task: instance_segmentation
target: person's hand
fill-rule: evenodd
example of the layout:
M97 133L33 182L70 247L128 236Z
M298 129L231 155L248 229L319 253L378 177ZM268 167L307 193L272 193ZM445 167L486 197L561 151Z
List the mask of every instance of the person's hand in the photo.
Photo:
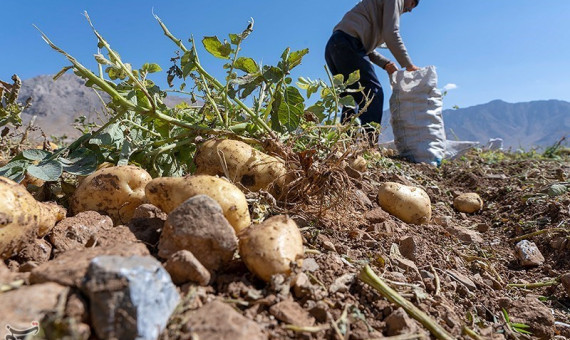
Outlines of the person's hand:
M384 68L389 75L390 75L397 71L398 69L395 63L391 62L387 63Z
M406 67L406 71L416 71L420 69L420 68L412 64L413 65L408 65L410 66Z

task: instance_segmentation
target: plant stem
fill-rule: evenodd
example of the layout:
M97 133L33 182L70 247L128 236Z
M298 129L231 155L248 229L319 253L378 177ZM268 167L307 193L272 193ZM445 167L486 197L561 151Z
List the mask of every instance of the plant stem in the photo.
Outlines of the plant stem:
M277 136L273 130L257 115L244 103L240 100L234 96L229 97L244 110L249 117L253 120L256 125L260 127L264 130L269 134L272 139L277 139ZM225 87L216 79L212 76L203 68L199 62L196 62L196 67L200 75L205 77L216 89L223 92ZM177 38L169 31L165 25L157 15L154 15L156 20L158 21L165 35L170 39L184 52L188 52L188 49L182 44L181 40ZM193 44L193 48L195 48L195 44Z
M563 228L549 228L551 229L546 229L538 231L524 235L511 239L510 241L515 242L517 242L525 239L543 234L557 232L563 232L570 233L570 230Z
M476 340L484 340L484 338L483 338L477 334L477 333L466 326L463 326L463 331L465 335L467 335L472 338Z
M361 280L375 289L389 300L401 307L411 316L418 321L425 327L435 336L439 339L450 340L455 339L439 325L426 314L411 303L390 287L381 279L376 275L369 265L366 265L360 272L359 277Z
M556 279L544 282L539 282L527 284L507 284L507 287L512 288L510 287L515 288L532 289L546 287L558 285L560 282L560 278L556 278Z

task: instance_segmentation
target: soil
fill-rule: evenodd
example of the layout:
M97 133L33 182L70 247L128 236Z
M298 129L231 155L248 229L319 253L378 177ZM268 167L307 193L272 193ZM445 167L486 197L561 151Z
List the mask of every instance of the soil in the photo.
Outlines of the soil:
M330 210L311 209L307 213L296 207L286 210L302 230L306 252L302 267L296 268L292 277L274 276L269 284L256 278L237 257L221 271L217 272L205 288L191 283L180 286L184 301L161 336L162 339L193 339L192 329L183 323L201 307L214 300L223 302L260 327L262 333L271 339L372 339L402 335L401 339L435 338L424 326L358 277L366 263L380 278L456 339L467 339L466 328L484 339L558 339L570 338L570 297L558 278L570 272L570 190L560 194L550 190L553 184L569 186L570 160L527 159L511 154L473 152L459 160L446 162L439 168L421 164L413 164L394 158L383 158L369 164L368 171L352 178L348 190L359 190L348 202L338 201ZM422 188L429 194L433 209L431 222L426 225L406 224L381 209L376 201L377 187L386 180ZM515 256L515 246L522 238L534 242L544 257L544 263L533 267L523 267ZM477 193L483 200L483 210L471 214L458 212L453 206L453 199L462 193ZM15 272L20 264L17 258L6 261L8 266ZM534 288L535 283L546 283ZM519 328L516 323L527 325Z

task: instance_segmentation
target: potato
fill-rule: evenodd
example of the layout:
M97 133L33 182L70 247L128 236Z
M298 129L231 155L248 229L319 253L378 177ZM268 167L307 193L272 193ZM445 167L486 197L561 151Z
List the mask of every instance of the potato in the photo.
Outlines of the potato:
M392 182L386 182L381 185L377 196L380 207L389 213L397 217L406 223L417 224L428 224L431 218L431 203L429 197L425 191L419 188Z
M20 249L28 240L32 240L37 237L43 237L54 227L56 223L65 217L65 210L55 204L49 204L36 201L30 193L23 186L4 177L0 177L0 258L5 259L10 257L20 250Z
M204 175L193 175L195 176L177 177L170 177L156 178L147 184L145 191L148 201L165 212L169 213L189 198L202 194L206 195L217 201L221 207L225 217L232 226L236 233L249 226L251 222L248 206L244 193L234 185L223 179L214 176Z
M273 194L280 195L283 186L286 182L287 173L284 162L255 149L245 143L239 141L224 139L226 140L211 140L204 142L198 149L194 161L197 167L196 174L200 174L225 176L224 167L224 161L227 168L229 178L232 182L237 183L251 191L267 190L274 183Z
M82 180L74 193L70 202L70 207L74 215L84 211L96 211L103 214L109 215L115 224L120 224L128 222L132 217L136 208L141 204L146 203L145 196L145 185L152 180L151 176L145 170L132 165L103 168L96 171Z
M279 274L289 274L291 270L291 264L296 263L301 266L304 255L304 250L302 236L295 222L286 216L282 215L278 215L270 218L260 224L254 225L248 228L238 235L239 239L239 253L249 270L265 281L269 281L272 275Z
M365 172L367 169L367 161L361 156L357 156L348 160L348 164L351 168L360 172Z
M473 213L478 211L483 208L483 201L479 195L475 193L467 193L459 195L455 198L453 204L456 209L461 212L468 213Z

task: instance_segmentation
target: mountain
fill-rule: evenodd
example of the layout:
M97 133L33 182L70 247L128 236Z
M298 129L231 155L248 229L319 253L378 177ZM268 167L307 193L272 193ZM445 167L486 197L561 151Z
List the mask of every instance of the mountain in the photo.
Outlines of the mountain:
M22 81L19 98L23 103L28 97L32 97L32 106L23 112L22 117L23 121L27 123L35 116L35 125L39 126L47 136L53 135L58 136L78 137L81 133L72 126L76 118L80 116L86 116L88 121L101 122L105 112L103 103L109 101L109 96L105 93L99 93L101 97L91 88L85 87L82 79L68 72L62 76L55 82L52 75L43 75ZM165 105L174 106L185 99L174 96L168 96L165 101Z
M443 114L447 136L452 139L478 141L484 146L490 138L503 138L505 148L521 148L528 149L535 146L544 147L552 145L564 136L570 136L570 103L558 100L536 101L521 103L508 103L497 99L485 104L453 110L444 110ZM51 76L46 75L24 80L20 95L21 100L32 97L33 106L24 112L22 117L26 122L36 115L36 123L48 135L77 137L79 133L72 125L76 117L83 115L90 120L96 120L104 111L102 102L93 89L85 87L81 79L72 74L66 74L54 82ZM387 141L393 139L392 129L389 123L390 115L388 110L383 117L384 129L381 139ZM166 104L172 107L184 99L168 95ZM103 93L103 100L108 102L108 97Z
M464 108L443 111L443 115L447 139L478 141L484 146L492 138L503 138L505 148L517 149L522 148L527 150L533 147L549 147L565 136L570 138L570 103L558 100L536 101L517 103L508 103L501 100L495 100L485 104ZM389 123L390 115L389 111L384 113L383 120L383 133L381 137L382 141L388 141L393 139L392 129Z

